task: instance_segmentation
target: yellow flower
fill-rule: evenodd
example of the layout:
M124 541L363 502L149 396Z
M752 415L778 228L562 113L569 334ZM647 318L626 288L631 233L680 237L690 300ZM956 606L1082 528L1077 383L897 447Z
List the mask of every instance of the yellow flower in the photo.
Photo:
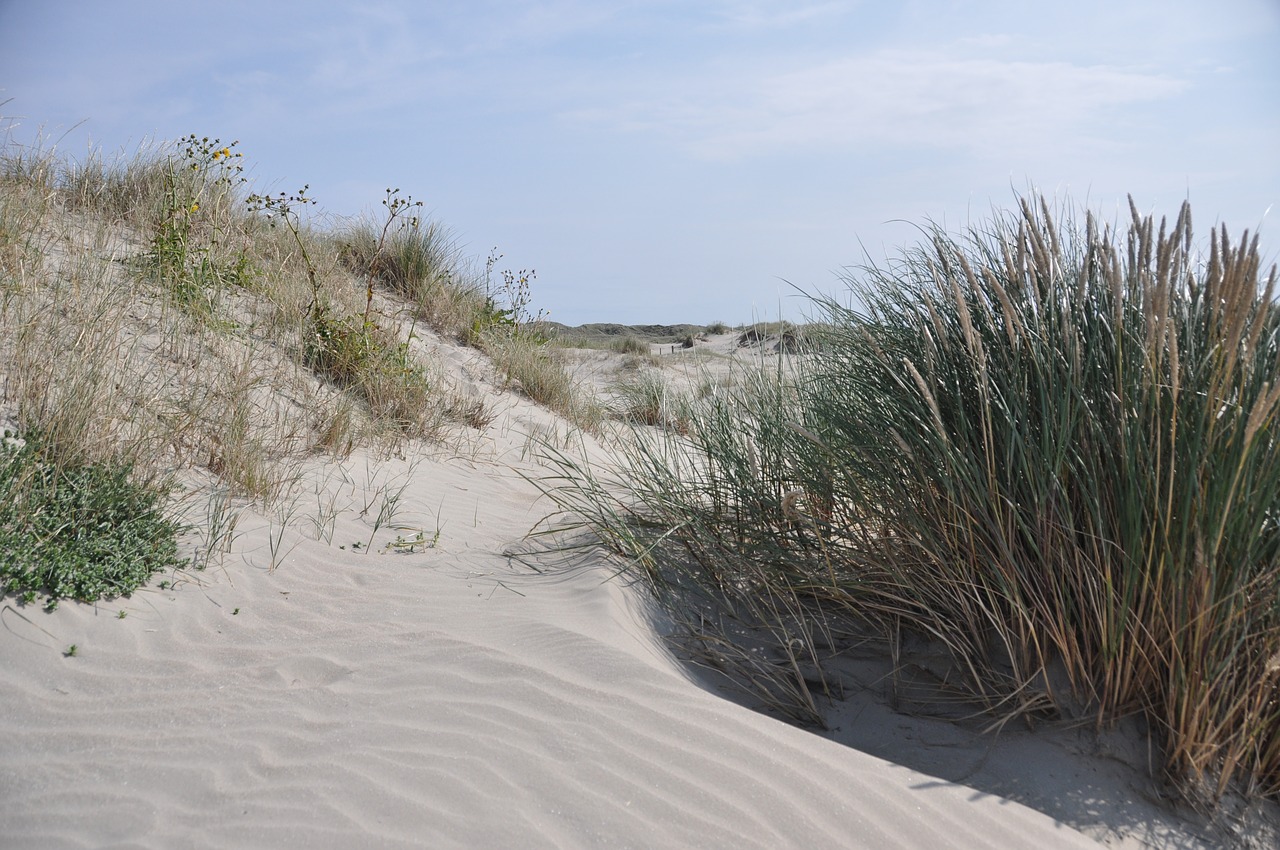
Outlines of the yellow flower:
M199 203L193 203L190 208L189 213L196 213L199 209Z

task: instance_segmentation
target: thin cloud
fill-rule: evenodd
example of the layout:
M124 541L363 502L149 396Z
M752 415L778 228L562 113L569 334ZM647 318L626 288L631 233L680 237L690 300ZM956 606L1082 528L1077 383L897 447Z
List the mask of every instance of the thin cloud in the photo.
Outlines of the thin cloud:
M847 12L858 4L849 2L827 2L800 4L792 2L770 2L766 0L735 0L720 4L719 15L733 25L752 29L785 27Z
M657 134L705 158L736 159L788 150L887 145L983 149L1012 145L1049 144L1067 131L1078 140L1081 130L1108 117L1117 107L1150 103L1178 96L1189 84L1164 74L1101 66L1080 66L1065 62L1037 62L958 58L941 53L882 51L864 56L834 60L797 69L747 75L735 72L700 80L667 80L665 93L575 112L575 119L625 132Z

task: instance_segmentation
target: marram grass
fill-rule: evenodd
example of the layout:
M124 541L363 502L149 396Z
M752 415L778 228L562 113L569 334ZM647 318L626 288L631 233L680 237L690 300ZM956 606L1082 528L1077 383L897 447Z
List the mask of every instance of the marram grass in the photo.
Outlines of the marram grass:
M850 300L816 299L821 339L787 372L757 374L735 393L690 400L683 434L645 432L618 456L623 472L610 481L561 457L561 475L544 486L575 524L643 568L659 588L714 600L717 612L772 644L772 674L735 664L768 700L809 721L821 721L813 686L838 687L822 675L824 654L839 648L841 635L876 625L892 642L904 631L940 642L953 662L951 682L998 714L1106 724L1136 712L1146 719L1168 775L1189 799L1213 802L1229 790L1280 797L1280 310L1274 302L1276 270L1264 271L1257 239L1216 231L1202 248L1193 238L1189 206L1171 223L1132 213L1126 228L1113 228L1034 198L958 238L936 229L895 262L849 279ZM703 656L735 665L721 646Z

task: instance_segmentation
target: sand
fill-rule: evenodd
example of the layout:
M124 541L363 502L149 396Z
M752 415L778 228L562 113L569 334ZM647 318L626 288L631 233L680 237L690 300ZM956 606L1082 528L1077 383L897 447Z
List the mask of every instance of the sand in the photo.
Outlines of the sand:
M549 507L520 473L538 474L529 434L564 433L565 425L513 393L483 382L475 353L445 351L456 374L490 396L499 418L461 454L416 445L396 459L358 452L339 466L317 461L287 507L263 514L242 506L232 549L204 571L188 571L122 599L91 605L63 604L53 613L5 599L0 621L0 846L18 848L106 847L285 848L422 847L1026 848L1198 846L1198 841L1157 829L1122 804L1091 810L1087 797L1115 795L1106 783L1084 790L1042 750L1004 758L949 721L912 718L891 711L873 688L844 706L840 729L823 736L797 728L733 702L671 655L641 590L613 577L618 567L602 557L529 564L510 556ZM993 760L1024 794L1040 810L990 790ZM423 546L388 546L420 532Z

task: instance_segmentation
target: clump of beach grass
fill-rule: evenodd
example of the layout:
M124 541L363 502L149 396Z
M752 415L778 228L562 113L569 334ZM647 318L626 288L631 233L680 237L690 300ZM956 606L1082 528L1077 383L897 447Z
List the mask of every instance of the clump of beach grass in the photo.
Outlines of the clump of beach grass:
M646 356L650 354L650 344L634 336L628 335L613 342L610 346L612 350L620 353L627 354Z
M388 212L382 221L366 218L348 229L339 239L343 263L371 284L376 281L410 302L419 317L445 338L462 341L484 310L485 298L482 285L469 270L454 237L441 222L423 219L413 212L423 204L412 200L412 196L400 197L400 189L388 189L382 203Z
M611 412L625 421L652 426L683 428L684 395L673 389L660 372L653 370L643 370L633 378L620 381L611 388L614 399Z
M850 299L816 298L820 343L785 371L761 372L729 398L717 394L690 401L686 435L649 431L620 448L614 477L559 455L560 473L544 485L564 511L565 528L588 531L664 587L698 599L720 616L767 640L772 674L763 677L720 644L703 658L728 661L768 699L811 723L822 719L813 684L834 688L822 665L846 635L875 629L896 646L904 633L926 636L945 649L954 667L947 681L1005 721L1013 717L1107 724L1136 713L1145 719L1164 772L1186 799L1212 806L1228 792L1280 797L1280 382L1280 311L1275 304L1276 270L1264 271L1257 237L1230 238L1224 226L1201 247L1194 240L1189 206L1170 223L1131 210L1128 226L1115 228L1033 197L958 238L933 227L922 245L848 280Z

